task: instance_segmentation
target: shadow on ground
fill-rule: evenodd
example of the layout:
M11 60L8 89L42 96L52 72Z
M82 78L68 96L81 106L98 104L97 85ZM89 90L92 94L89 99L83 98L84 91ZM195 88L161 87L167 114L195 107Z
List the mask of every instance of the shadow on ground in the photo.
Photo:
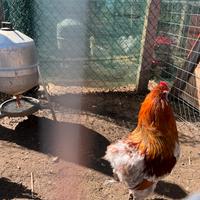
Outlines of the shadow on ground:
M155 190L155 194L156 193L160 195L163 195L172 199L182 199L186 197L187 195L187 194L184 189L177 185L173 183L171 183L164 181L159 181Z
M133 126L130 128L133 128L137 120L137 116L140 106L140 105L144 98L144 96L141 96L137 95L133 92L97 92L99 93L77 94L68 94L57 96L51 96L52 101L64 107L65 108L70 108L83 111L92 113L111 118L111 119L115 120L116 124L122 125L122 121L132 122ZM127 125L125 124L123 123L123 125Z
M120 126L124 126L130 130L134 129L137 123L137 117L141 104L143 101L145 96L141 95L138 95L134 92L97 92L99 93L77 94L68 94L57 96L51 96L52 101L64 108L68 108L95 114L98 115L113 119L115 123ZM180 142L192 146L196 145L200 143L200 139L199 138L184 134L182 131L180 134ZM176 121L181 121L178 117ZM187 134L191 130L187 130Z
M21 184L20 184L13 182L6 178L0 178L0 199L13 199L17 198L24 199L31 199L40 200L40 198L38 198L36 193L32 194L34 195L32 196L31 190L27 189L26 187Z
M90 168L94 169L107 175L112 175L111 169L108 163L101 158L105 155L106 148L109 144L109 141L104 137L98 133L81 125L69 123L53 121L43 117L37 117L32 115L28 117L28 119L21 122L17 125L14 131L1 126L0 129L0 139L15 143L26 148L41 152L46 154L50 154L61 158L67 161L81 165Z

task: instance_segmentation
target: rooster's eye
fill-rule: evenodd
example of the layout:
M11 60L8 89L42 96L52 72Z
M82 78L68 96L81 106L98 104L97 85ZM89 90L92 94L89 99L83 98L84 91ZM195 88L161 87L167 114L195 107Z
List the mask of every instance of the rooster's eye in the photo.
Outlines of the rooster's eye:
M169 101L168 94L169 96L169 92L165 90L162 92L162 98L166 100L167 101Z

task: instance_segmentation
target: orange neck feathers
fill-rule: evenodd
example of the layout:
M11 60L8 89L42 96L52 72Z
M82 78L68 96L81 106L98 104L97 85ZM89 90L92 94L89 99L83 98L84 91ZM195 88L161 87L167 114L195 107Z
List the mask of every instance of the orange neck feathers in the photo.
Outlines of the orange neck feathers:
M146 97L144 101L141 106L138 117L138 124L135 130L130 134L128 138L138 149L142 153L147 153L149 156L154 157L158 154L165 152L166 156L170 156L173 152L172 152L175 146L175 143L178 142L178 134L175 119L171 108L167 100L167 91L169 90L165 82L161 82L158 86L153 89Z

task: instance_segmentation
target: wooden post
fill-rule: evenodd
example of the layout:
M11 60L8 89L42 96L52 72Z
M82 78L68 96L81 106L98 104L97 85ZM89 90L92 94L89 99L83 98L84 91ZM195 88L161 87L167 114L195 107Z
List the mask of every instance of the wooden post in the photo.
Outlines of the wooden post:
M154 47L157 29L159 15L160 13L160 0L147 0L147 6L146 13L144 21L144 25L142 39L141 43L140 60L136 83L136 92L139 93L146 93L148 90L148 84L150 77L150 72L153 56Z
M200 54L199 56L200 48L200 34L199 34L196 41L195 42L188 55L182 68L177 71L176 79L175 80L170 92L173 96L178 97L181 95L184 90L189 79L191 75L194 71L198 64L200 60Z

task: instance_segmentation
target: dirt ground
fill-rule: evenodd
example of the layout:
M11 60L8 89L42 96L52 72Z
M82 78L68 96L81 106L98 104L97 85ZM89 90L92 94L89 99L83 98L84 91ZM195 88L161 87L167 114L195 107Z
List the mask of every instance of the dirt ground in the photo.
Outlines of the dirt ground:
M52 120L50 109L41 110L34 114L28 117L12 118L5 117L0 120L0 169L1 174L0 183L0 199L26 199L59 200L122 200L128 199L128 192L122 183L116 183L108 184L112 174L108 163L101 159L104 154L107 145L111 142L125 135L136 126L138 112L140 104L144 97L142 96L137 96L133 93L115 92L108 92L88 93L83 90L81 95L77 89L75 93L68 93L64 90L50 87L52 101L56 111L57 121ZM200 178L200 142L199 125L177 121L178 128L180 132L181 150L181 158L170 176L159 182L155 192L151 199L184 199L188 194L200 190L199 184Z

